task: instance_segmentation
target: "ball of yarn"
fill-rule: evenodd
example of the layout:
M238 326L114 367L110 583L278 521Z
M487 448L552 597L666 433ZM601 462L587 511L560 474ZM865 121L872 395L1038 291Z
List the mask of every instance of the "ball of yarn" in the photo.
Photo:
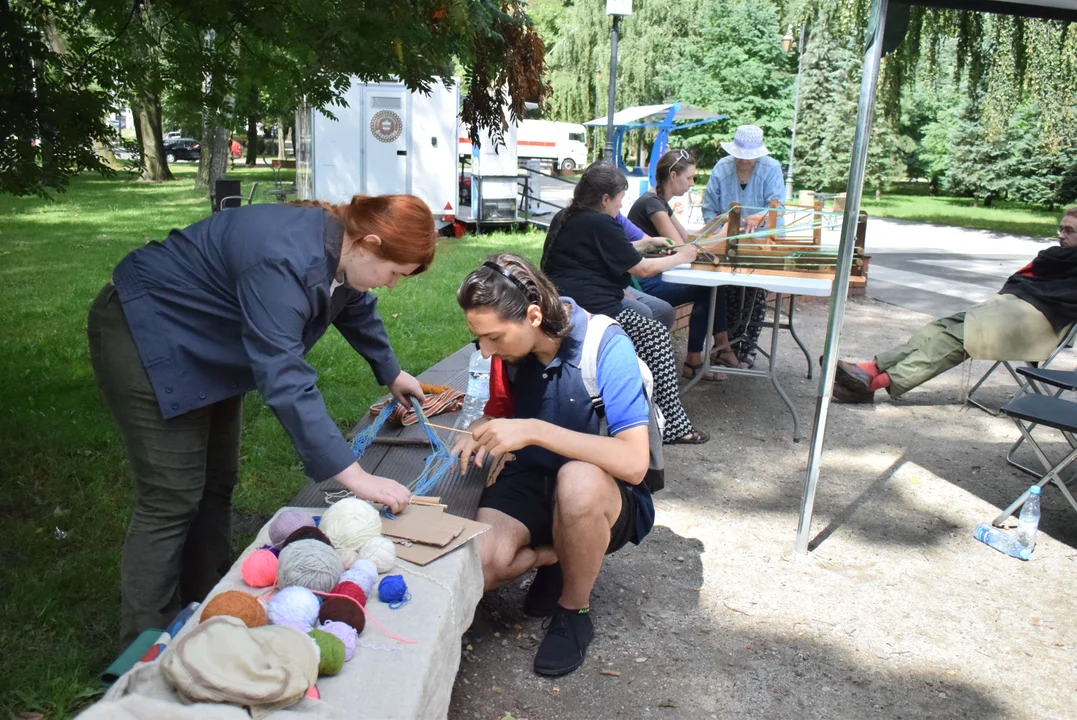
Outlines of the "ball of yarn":
M391 608L398 607L410 599L407 587L402 575L390 575L383 578L378 586L378 596L381 601L389 604Z
M315 591L328 592L338 581L344 569L333 547L316 540L309 539L293 542L282 550L279 559L277 583L278 587L301 586Z
M355 562L358 558L356 551L350 548L341 548L336 550L345 570L349 569Z
M260 547L259 549L263 550L267 550L271 552L275 557L279 557L279 548L272 545L267 544Z
M363 610L354 599L342 597L327 597L322 604L318 616L318 622L335 621L342 622L352 627L357 633L361 633L365 627L366 618Z
M268 618L271 624L290 626L307 634L318 622L320 603L316 595L306 588L294 586L285 588L277 592L269 601L266 609Z
M349 661L354 655L358 640L358 635L354 628L347 624L342 622L332 621L326 621L318 628L323 631L332 634L343 642L345 650L344 661Z
M358 554L359 558L371 560L375 565L378 574L389 572L395 564L396 558L395 544L389 539L380 535L369 539L360 549Z
M221 615L234 617L240 620L249 628L259 627L267 624L267 611L255 597L247 593L236 590L230 590L217 595L207 602L202 611L200 622Z
M305 526L298 528L287 537L281 547L281 551L293 543L302 540L316 540L332 547L331 541L322 531L315 527L311 526Z
M241 572L244 582L251 587L260 588L276 585L278 566L278 557L268 549L259 549L250 554L241 565Z
M320 655L318 671L319 676L336 675L342 668L346 658L346 649L342 640L331 633L319 629L315 629L308 633L318 647Z
M327 509L321 519L320 527L336 548L349 548L358 551L368 539L381 534L381 521L377 512L370 503L351 496L337 502Z
M368 559L358 559L341 577L341 581L350 581L355 583L361 587L368 597L372 596L376 584L378 579L378 574L374 563Z
M300 527L307 526L314 526L314 522L310 515L300 510L289 509L281 512L271 521L268 531L271 543L276 546L283 544L291 533Z
M361 587L353 582L349 581L342 581L332 588L331 594L345 595L354 599L361 605L365 607L367 602L368 597Z

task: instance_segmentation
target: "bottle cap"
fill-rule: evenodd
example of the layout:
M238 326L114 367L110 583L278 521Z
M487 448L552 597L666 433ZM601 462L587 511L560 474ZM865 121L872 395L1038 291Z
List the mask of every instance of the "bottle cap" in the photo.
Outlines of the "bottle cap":
M1019 558L1023 560L1028 560L1030 557L1032 552L1032 548L1026 548L1022 548L1019 552Z
M1029 490L1029 493L1037 495L1041 494L1041 487L1037 485L1032 485Z

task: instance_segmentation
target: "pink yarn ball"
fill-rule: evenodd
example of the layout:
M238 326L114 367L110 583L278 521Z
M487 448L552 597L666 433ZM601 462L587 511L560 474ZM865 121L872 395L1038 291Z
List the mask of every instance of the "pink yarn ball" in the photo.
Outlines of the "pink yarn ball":
M270 540L272 544L279 547L298 528L307 526L314 527L315 523L308 513L293 509L288 509L279 513L271 522L268 529Z
M269 587L275 585L277 579L278 559L270 550L259 549L250 554L241 565L241 572L244 582L248 585L255 588Z

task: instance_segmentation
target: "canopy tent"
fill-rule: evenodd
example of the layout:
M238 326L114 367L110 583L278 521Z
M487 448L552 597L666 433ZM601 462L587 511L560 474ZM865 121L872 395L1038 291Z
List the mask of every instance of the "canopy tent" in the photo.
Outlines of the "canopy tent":
M797 553L807 553L813 508L818 481L832 388L835 376L840 334L843 322L868 152L868 146L881 58L900 44L908 28L911 6L919 6L1009 14L1053 20L1077 21L1077 0L873 0L864 54L863 72L838 257L832 291L819 387L795 547Z
M670 132L681 130L728 118L723 114L718 114L699 108L674 102L664 104L630 107L614 113L613 118L614 134L613 155L616 165L624 172L628 173L628 169L621 160L623 142L625 134L631 129L657 128L657 134L649 156L649 179L652 186L656 184L655 174L658 160L668 148L668 138ZM604 116L584 123L586 127L607 127L608 117ZM686 124L674 126L674 122L685 122Z

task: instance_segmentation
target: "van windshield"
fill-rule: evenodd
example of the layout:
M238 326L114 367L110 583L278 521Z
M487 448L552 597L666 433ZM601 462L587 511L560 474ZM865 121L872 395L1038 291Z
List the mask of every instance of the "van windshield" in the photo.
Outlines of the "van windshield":
M568 138L570 141L585 142L585 135L582 133L569 133Z

